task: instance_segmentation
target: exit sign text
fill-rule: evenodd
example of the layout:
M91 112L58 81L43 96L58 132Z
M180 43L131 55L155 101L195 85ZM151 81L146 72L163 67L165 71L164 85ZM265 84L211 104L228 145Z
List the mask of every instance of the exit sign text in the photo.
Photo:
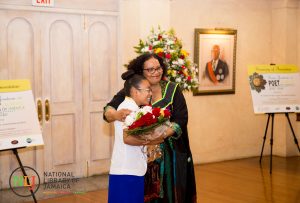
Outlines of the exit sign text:
M54 0L32 0L32 5L35 6L52 7L54 6Z

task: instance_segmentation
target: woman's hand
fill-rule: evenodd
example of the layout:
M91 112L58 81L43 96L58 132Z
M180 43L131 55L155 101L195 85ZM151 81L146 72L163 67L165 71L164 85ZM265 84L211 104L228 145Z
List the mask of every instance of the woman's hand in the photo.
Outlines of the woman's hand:
M118 110L118 111L112 108L110 108L106 110L105 115L106 118L108 122L112 122L117 120L123 122L125 121L126 116L130 114L131 112L132 111L128 109L124 109Z
M165 141L163 140L169 137L173 135L174 133L173 129L171 127L163 126L159 126L148 134L145 135L145 139L146 137L148 141L150 141L148 145L154 145L159 144Z
M126 118L131 112L131 110L127 109L122 109L117 111L116 110L115 119L116 120L124 122Z
M152 131L149 133L142 136L148 141L148 144L146 145L154 145L159 144L163 142L164 142L163 132L155 131L156 130Z

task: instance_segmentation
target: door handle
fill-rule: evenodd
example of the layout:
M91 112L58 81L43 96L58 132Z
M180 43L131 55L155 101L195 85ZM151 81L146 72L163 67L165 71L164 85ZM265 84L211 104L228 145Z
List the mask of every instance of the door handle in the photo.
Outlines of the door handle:
M37 107L38 119L40 123L42 123L43 117L43 115L42 102L39 98L39 100L37 100Z
M50 120L50 103L48 99L46 99L45 102L45 120L48 121Z

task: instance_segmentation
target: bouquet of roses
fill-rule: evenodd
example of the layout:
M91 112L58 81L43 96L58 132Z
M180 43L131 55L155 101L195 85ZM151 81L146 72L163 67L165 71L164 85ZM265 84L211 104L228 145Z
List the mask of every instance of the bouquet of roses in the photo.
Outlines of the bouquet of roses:
M125 121L125 125L126 133L129 135L141 135L146 134L165 123L165 122L169 120L170 116L170 111L166 109L160 108L158 107L152 108L152 106L143 106L143 107L138 110L139 111L132 112L126 117Z

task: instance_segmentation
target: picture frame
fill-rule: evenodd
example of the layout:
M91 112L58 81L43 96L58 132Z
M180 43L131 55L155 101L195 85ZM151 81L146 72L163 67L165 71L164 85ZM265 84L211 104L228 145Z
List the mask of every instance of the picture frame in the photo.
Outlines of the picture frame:
M198 76L199 84L198 88L193 91L193 96L202 95L225 94L235 94L235 83L236 61L236 52L237 34L237 30L231 29L219 29L217 28L213 29L209 29L195 28L194 49L194 61L197 65L198 69Z

